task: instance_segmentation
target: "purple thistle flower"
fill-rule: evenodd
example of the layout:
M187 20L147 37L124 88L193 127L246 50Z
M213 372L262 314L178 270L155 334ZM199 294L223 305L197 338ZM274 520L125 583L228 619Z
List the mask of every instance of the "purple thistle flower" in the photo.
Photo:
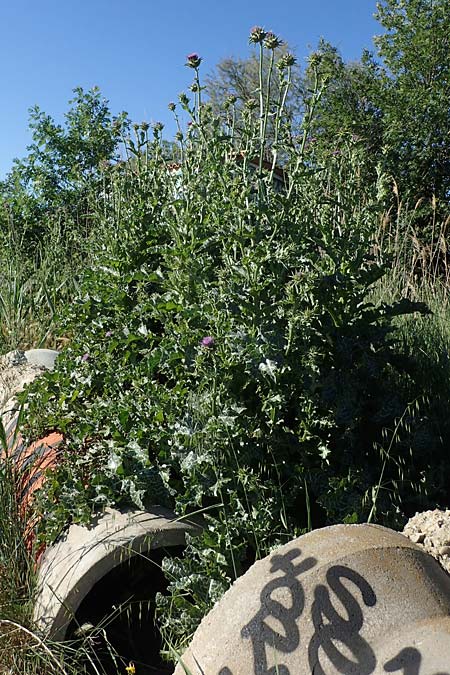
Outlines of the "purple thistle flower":
M83 362L87 362L90 358L90 354L89 353L85 353L81 358L82 363Z
M187 61L185 65L194 69L197 69L200 65L202 58L196 53L192 53L187 55L186 60L187 58Z
M202 346L207 348L211 348L214 346L215 342L214 338L211 336L206 336L201 340L201 344Z
M109 330L105 333L105 338L110 338L112 336L112 332L113 331Z

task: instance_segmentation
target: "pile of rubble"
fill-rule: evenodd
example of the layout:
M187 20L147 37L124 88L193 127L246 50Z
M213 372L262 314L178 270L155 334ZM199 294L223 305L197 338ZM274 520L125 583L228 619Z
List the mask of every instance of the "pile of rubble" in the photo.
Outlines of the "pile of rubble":
M406 525L403 532L413 543L420 545L423 549L437 560L446 572L450 573L450 510L441 511L437 509L415 514Z

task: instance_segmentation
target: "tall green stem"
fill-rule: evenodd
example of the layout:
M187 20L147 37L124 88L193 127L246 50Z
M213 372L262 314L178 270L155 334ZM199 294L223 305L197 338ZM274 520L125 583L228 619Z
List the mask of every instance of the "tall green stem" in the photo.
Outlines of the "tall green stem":
M266 83L266 91L265 102L263 103L262 116L262 124L260 140L259 173L261 177L262 172L266 143L267 124L269 112L270 99L271 85L271 81L274 63L274 51L272 49ZM261 97L263 100L263 92L261 89ZM262 59L261 61L261 71L262 69ZM262 78L262 72L261 74L261 80Z

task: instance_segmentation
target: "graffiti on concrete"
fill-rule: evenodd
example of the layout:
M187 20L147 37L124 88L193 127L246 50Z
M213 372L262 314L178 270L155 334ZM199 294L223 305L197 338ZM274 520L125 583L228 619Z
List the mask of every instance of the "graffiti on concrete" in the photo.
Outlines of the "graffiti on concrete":
M299 646L300 636L297 621L304 609L304 593L302 585L297 577L312 568L317 562L315 558L309 557L294 566L293 561L302 552L298 549L293 549L285 555L274 555L271 560L271 573L282 571L284 575L275 577L266 584L260 593L261 607L255 616L241 631L241 637L251 639L253 650L256 675L289 675L288 669L281 664L276 668L268 668L267 660L266 645L270 646L280 653L291 653ZM285 587L291 595L291 606L287 607L272 596L274 592ZM268 617L274 618L282 625L284 635L272 628L267 622Z
M420 652L414 648L405 648L394 658L385 664L384 667L385 672L390 673L399 673L402 671L404 675L420 675L420 667L422 659ZM434 675L448 675L448 673L437 673Z
M318 584L314 590L314 597L311 608L311 616L314 632L307 647L310 672L316 675L328 675L321 662L323 653L338 672L343 673L356 672L360 675L372 675L377 665L377 658L371 646L360 634L364 621L362 606L373 607L377 601L374 590L364 577L351 568L341 565L333 565L326 572L326 584ZM300 548L293 548L284 555L276 554L271 558L271 573L280 572L284 573L271 579L260 592L260 608L252 619L241 629L241 637L250 640L253 652L254 675L296 675L281 661L269 667L267 649L277 652L280 656L294 652L301 644L300 630L297 621L304 611L305 595L299 576L316 565L317 559L310 557L295 563L301 553ZM407 648L383 665L384 672L405 675L420 675L422 656L416 648ZM275 593L281 589L287 590L291 597L289 606L277 600ZM344 617L334 608L333 599L337 599L345 612ZM223 667L217 675L234 675L228 667ZM437 673L434 675L450 675L450 673ZM281 631L274 629L274 625L280 626Z
M327 655L330 662L343 673L357 667L359 675L371 675L376 665L376 657L369 644L359 633L363 625L364 620L363 613L358 601L342 583L342 579L347 579L360 592L362 601L368 608L376 605L376 597L372 588L362 576L346 566L337 565L329 568L326 574L327 583L345 610L347 617L343 617L336 611L330 597L330 592L326 585L319 585L315 588L311 614L315 631L309 644L308 650L309 664L312 672L318 675L327 675L320 664L320 655L321 649ZM353 658L350 659L336 647L336 641L345 646Z

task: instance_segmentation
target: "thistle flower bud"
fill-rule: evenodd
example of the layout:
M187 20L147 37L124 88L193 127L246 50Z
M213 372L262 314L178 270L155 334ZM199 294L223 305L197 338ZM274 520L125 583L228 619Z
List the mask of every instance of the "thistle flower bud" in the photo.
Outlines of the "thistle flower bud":
M310 55L309 60L309 65L313 68L318 68L320 65L322 61L322 55L318 52L314 52Z
M264 44L266 48L270 50L274 50L279 47L283 44L283 41L271 31L269 31L266 35L264 40Z
M251 44L262 44L267 34L267 32L262 27L258 26L254 26L250 31L249 42Z
M197 69L200 65L202 58L196 53L192 53L186 56L187 60L185 65L190 68Z
M150 125L146 122L142 122L141 124L141 128L144 132L148 131Z
M180 142L182 141L184 137L182 132L181 131L177 131L175 135L176 140Z
M291 67L295 65L297 61L296 57L291 53L286 53L284 56L285 62L288 67Z
M187 106L189 103L189 99L187 95L183 92L179 94L179 99L180 103L184 106Z
M176 108L176 104L173 102L169 102L168 107L169 110L173 112Z
M163 129L164 128L164 124L161 122L155 122L153 125L153 130L155 134L156 134L160 133Z
M284 70L289 67L292 67L296 62L296 58L293 54L289 53L285 53L279 60L276 65L277 67L280 71Z

